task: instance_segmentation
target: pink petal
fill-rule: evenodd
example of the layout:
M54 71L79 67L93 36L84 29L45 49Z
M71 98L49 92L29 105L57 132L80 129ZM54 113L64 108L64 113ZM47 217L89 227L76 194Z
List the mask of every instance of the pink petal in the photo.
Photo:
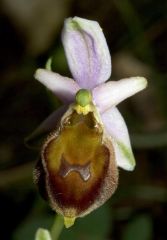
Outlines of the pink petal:
M133 77L125 79L124 79L117 81L110 81L99 86L98 86L94 89L93 90L93 98L96 105L99 108L100 112L103 112L112 107L118 104L125 99L131 96L144 89L147 85L147 81L145 78L141 77Z
M135 165L135 161L132 150L128 131L126 124L122 116L116 107L113 107L102 114L102 120L104 124L106 131L111 139L112 143L113 143L116 156L116 161L118 166L126 170L130 171L134 169Z
M65 77L62 76L56 73L43 69L38 69L35 74L35 78L40 82L43 84L56 95L59 99L65 103L68 103L73 101L76 93L79 89L79 87L77 83L72 79Z
M25 141L28 146L33 146L38 144L35 144L40 138L45 136L51 132L52 131L56 129L58 122L59 124L60 119L65 112L66 112L67 108L67 106L63 105L65 106L60 107L59 109L55 111L38 126L31 134L31 135L27 137Z
M72 18L68 18L65 22L64 30L62 35L62 39L69 66L71 70L73 77L78 83L81 88L92 89L96 86L106 81L110 77L111 73L111 59L106 40L103 33L101 28L97 22L84 19L77 17Z

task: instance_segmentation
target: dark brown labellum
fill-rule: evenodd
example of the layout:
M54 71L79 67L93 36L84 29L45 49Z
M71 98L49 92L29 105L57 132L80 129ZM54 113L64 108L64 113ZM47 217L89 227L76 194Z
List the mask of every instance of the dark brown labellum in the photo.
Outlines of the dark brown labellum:
M114 150L111 142L104 132L102 124L97 119L94 112L89 112L87 115L79 114L74 110L70 110L68 115L68 111L63 118L57 130L48 137L43 147L41 155L42 162L36 166L36 180L41 192L41 182L45 188L48 198L53 209L64 216L66 218L74 218L86 215L91 211L104 203L113 193L117 187L118 177L118 172L115 160Z

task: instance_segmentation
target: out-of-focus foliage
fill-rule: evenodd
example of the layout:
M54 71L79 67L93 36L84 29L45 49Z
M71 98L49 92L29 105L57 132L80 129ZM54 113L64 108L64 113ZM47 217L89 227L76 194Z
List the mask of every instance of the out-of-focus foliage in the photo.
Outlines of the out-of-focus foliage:
M105 238L105 236L107 236L109 227L112 227L112 215L108 205L106 203L106 205L102 207L97 211L93 212L92 214L85 218L79 218L75 224L75 227L71 228L70 230L68 229L64 229L63 233L61 235L60 239L64 240L67 239L71 240L76 239L96 240L100 240ZM37 228L41 227L50 228L54 220L54 218L53 214L49 218L48 213L42 213L44 214L39 214L35 217L31 218L33 217L28 218L25 222L21 224L19 229L15 232L15 236L14 239L19 240L25 239L26 240L32 239L35 235Z
M152 235L153 231L151 218L147 215L139 215L131 221L127 226L124 231L123 238L123 240L133 240L135 236L135 239L137 240L141 240L139 239L146 240L152 239Z
M75 226L63 232L59 239L103 240L107 239L122 240L140 239L145 240L162 240L167 238L167 115L166 91L167 87L167 24L166 19L167 5L165 1L152 1L126 0L122 1L112 0L107 1L101 0L66 0L60 1L50 0L24 1L2 0L0 4L0 74L1 78L0 85L0 107L1 111L0 130L1 135L0 146L0 212L1 240L29 240L34 239L37 228L41 227L50 229L53 221L54 215L48 205L38 198L38 194L33 184L32 175L32 170L39 153L26 148L24 144L24 138L34 130L37 125L62 103L42 86L34 80L33 75L36 68L45 66L48 57L53 56L52 66L54 70L64 75L70 76L60 39L62 26L65 18L71 16L78 16L98 21L102 27L111 51L113 68L112 79L118 79L131 76L140 75L148 78L149 86L146 90L121 104L120 107L128 126L137 163L135 171L131 173L120 170L119 188L113 197L105 205L83 219L78 219Z

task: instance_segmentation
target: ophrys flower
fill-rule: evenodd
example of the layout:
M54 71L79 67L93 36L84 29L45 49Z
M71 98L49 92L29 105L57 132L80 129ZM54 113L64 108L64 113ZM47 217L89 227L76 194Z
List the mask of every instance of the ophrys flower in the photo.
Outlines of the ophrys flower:
M55 94L65 105L57 110L42 123L34 133L32 137L47 131L50 132L42 147L41 154L41 159L39 160L35 169L35 180L44 197L48 199L53 209L64 216L65 224L68 227L72 225L76 217L82 217L101 205L114 193L118 183L118 167L122 167L126 170L133 170L135 166L135 162L130 143L128 131L124 121L116 106L120 102L145 88L147 84L146 78L140 77L134 77L117 81L110 81L105 83L109 78L111 74L111 59L107 44L101 28L97 22L75 17L66 20L62 35L62 39L66 55L73 79L65 77L51 71L40 69L36 70L35 78L41 82Z

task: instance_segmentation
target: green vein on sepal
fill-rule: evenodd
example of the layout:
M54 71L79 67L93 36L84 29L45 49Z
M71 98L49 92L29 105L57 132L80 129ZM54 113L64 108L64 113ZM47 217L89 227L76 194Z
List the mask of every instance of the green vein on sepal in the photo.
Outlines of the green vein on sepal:
M128 170L132 171L134 168L136 164L134 156L132 150L125 145L125 144L121 142L117 142L118 145L120 150L121 150L121 151L123 155L128 161L129 165L129 169Z

